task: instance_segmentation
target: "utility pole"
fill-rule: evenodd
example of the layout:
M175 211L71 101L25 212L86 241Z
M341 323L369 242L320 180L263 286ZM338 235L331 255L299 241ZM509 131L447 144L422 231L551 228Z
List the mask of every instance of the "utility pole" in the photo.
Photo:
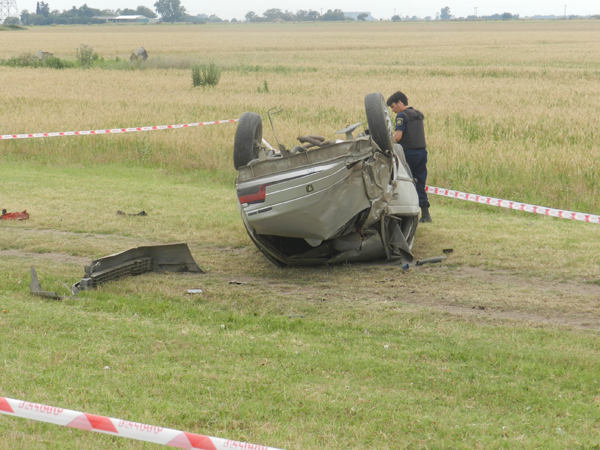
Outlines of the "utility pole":
M16 2L16 0L0 0L0 25L3 24L5 19L9 17L14 17L19 18L19 14Z
M566 9L567 5L565 3L564 8L564 18L566 21Z
M474 7L474 14L476 18L478 17L477 14L478 7Z

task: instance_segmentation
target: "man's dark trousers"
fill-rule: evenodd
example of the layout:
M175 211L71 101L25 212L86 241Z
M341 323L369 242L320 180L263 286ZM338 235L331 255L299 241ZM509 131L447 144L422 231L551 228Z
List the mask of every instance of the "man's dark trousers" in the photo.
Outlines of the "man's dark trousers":
M419 200L419 205L421 208L430 206L427 195L425 191L425 188L427 176L427 150L423 149L416 149L412 150L407 150L404 152L407 163L412 172L412 176L416 179L416 188Z

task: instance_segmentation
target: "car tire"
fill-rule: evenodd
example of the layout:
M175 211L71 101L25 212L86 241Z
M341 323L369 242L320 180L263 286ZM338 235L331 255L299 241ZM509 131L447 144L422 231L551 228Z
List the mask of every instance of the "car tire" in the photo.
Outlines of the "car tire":
M392 139L393 129L392 124L384 98L381 93L371 93L366 96L364 100L367 121L370 134L373 140L382 151L392 152L394 143Z
M244 112L239 119L235 134L234 143L233 159L234 167L237 171L241 167L246 165L251 161L258 158L258 151L262 142L262 121L260 115L252 112Z

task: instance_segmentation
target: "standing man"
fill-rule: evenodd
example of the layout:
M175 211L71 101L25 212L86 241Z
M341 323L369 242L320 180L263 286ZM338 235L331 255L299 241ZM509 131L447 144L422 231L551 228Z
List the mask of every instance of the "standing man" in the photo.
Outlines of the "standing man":
M392 111L397 114L395 122L395 131L393 135L393 140L402 146L408 166L411 169L412 175L416 180L416 188L419 200L419 205L421 209L421 214L420 223L432 222L429 210L429 203L425 188L427 176L427 153L423 122L424 115L419 111L408 106L408 101L406 95L399 91L389 97L387 101L387 106L391 107Z

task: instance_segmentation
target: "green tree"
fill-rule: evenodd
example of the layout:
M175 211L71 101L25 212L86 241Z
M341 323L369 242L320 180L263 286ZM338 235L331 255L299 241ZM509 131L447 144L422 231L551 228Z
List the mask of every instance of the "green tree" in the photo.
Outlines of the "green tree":
M333 12L330 8L326 13L321 16L321 20L326 21L338 21L351 20L345 16L342 10L338 9L333 10Z
M450 11L450 7L447 6L441 9L441 11L440 16L441 20L449 20L451 17Z
M4 20L3 25L19 25L20 21L19 17L8 17Z
M263 13L263 18L267 21L272 21L276 19L281 18L282 14L282 13L281 9L276 8L272 8L267 10Z
M362 13L358 15L357 18L358 21L365 21L365 20L368 16L368 14L364 13Z
M145 6L141 5L137 7L136 14L146 16L144 17L153 18L157 18L158 16L149 8Z
M162 20L166 22L180 22L185 20L187 16L187 12L185 8L181 4L180 0L158 0L154 5L156 12L161 15Z
M36 15L41 15L45 17L49 17L50 11L48 3L42 2L37 2L36 13Z
M77 10L80 17L84 17L91 18L96 15L98 15L102 12L100 10L88 7L87 4L85 4L82 6Z
M313 21L319 20L321 18L321 14L317 11L313 10L309 10L307 15L307 19Z
M305 21L307 20L308 12L309 11L303 10L298 10L295 15L295 20L301 21Z

